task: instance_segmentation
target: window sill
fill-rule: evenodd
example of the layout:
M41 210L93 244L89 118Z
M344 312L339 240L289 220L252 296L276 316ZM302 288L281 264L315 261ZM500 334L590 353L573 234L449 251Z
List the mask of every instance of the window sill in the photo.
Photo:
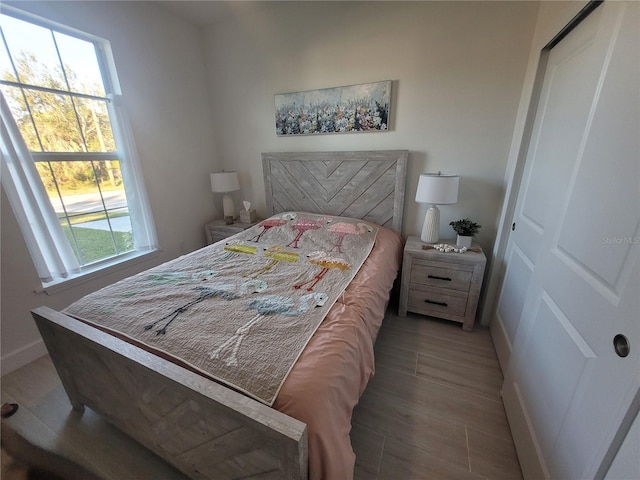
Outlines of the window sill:
M110 262L105 262L63 279L44 284L39 288L35 289L35 293L44 293L48 295L53 295L86 282L117 271L151 260L159 255L162 250L156 249L155 250L140 252L133 252L125 256L118 257Z

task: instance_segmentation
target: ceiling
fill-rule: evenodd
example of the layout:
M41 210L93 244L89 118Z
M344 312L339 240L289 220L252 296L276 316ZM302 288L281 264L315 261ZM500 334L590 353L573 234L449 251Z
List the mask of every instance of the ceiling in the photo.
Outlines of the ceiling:
M224 1L210 0L202 0L198 1L188 0L160 0L155 2L170 11L176 16L196 25L201 26L205 26L214 22L224 14L226 10L226 6Z
M253 0L249 1L245 0L156 0L156 3L171 11L175 15L187 21L199 26L206 26L211 24L239 9L248 8L253 4L260 3L269 3L277 0ZM294 0L300 2L334 1L332 0Z
M243 0L156 0L155 3L167 9L180 18L201 27L209 25L224 17L236 9L246 7L256 3L266 3L277 0L253 0L249 1ZM294 0L297 2L337 1L334 0ZM354 1L365 2L371 0L351 0ZM402 0L384 0L387 1L404 1ZM459 0L443 0L454 2ZM427 0L416 0L419 1L429 1ZM338 1L348 1L346 0L336 0ZM481 0L472 0L475 1L483 1Z

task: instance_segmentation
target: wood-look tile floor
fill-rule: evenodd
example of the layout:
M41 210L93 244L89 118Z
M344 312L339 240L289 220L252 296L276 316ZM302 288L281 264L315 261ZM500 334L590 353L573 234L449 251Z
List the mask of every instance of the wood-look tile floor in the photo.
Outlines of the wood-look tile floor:
M376 372L354 413L351 438L356 456L355 480L410 479L522 479L499 393L502 377L488 331L477 327L473 333L463 332L458 324L414 316L398 319L395 307L390 307L376 344ZM2 378L2 402L15 402L21 404L18 413L6 421L28 438L41 445L77 461L105 479L128 479L181 480L187 478L88 409L82 414L73 412L49 356L45 356ZM10 459L2 454L2 473L11 468Z
M396 308L390 307L376 342L376 372L354 412L352 424L352 444L357 457L355 480L412 479L467 479L518 480L522 476L500 395L503 377L488 330L478 327L472 332L463 332L460 324L412 314L405 318L398 318Z

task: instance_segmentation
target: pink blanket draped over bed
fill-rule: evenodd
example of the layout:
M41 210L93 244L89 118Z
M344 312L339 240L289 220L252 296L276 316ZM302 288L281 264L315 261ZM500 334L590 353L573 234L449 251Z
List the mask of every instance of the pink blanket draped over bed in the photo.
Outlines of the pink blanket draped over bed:
M382 321L388 296L401 264L403 242L398 234L386 228L380 228L373 250L356 276L330 311L308 344L304 352L289 374L274 404L274 408L306 423L308 427L309 461L309 480L351 479L353 475L355 456L350 443L351 415L375 369L373 346Z

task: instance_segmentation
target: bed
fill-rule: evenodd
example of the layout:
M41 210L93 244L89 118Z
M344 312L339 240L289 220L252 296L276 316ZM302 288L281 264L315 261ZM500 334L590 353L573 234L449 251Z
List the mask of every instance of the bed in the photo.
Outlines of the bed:
M345 225L343 217L376 233L369 255L365 255L349 279L350 283L330 300L327 311L304 344L273 397L262 397L201 370L191 361L181 362L161 348L157 348L83 318L72 308L73 316L41 306L32 313L74 409L90 408L192 478L351 479L355 458L349 440L351 413L374 371L373 345L385 311L391 289L401 261L402 240L399 234L402 220L407 151L358 152L269 153L262 155L267 209L288 234L288 252L278 251L277 260L243 278L257 280L293 263L288 261L301 238L292 231L294 219ZM228 255L234 265L244 260L247 249L269 255L271 246L263 243L278 230L264 224L194 253L189 258L205 258L208 251ZM334 283L333 270L323 268L308 282L298 282L301 292L317 301L319 288ZM209 351L211 358L224 358L226 363L236 363L238 339ZM347 242L328 227L335 241L332 251L346 253L348 244L367 235L352 235ZM166 282L163 265L145 274L157 284ZM185 317L187 309L205 308L203 301L185 303L173 313ZM312 254L295 251L295 257L315 258ZM180 259L170 262L173 272L180 268ZM307 260L309 268L323 264ZM313 310L325 308L320 300ZM353 246L354 253L365 249Z

